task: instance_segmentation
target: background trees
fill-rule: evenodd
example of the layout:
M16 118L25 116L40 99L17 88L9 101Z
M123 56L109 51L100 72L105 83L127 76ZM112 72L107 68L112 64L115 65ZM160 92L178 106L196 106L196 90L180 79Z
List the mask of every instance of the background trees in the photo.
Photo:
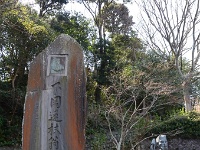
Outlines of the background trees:
M39 5L40 9L39 14L40 17L44 17L45 14L53 14L55 10L57 10L61 9L62 5L67 4L68 2L68 0L36 0L36 1Z
M71 14L68 12L64 12L60 11L62 12L58 12L50 21L51 28L55 30L57 33L58 34L64 33L69 35L76 39L81 45L85 51L88 51L88 47L91 46L91 42L89 41L92 41L94 37L94 29L90 25L90 21L85 17L81 14L77 13L75 14Z
M128 10L125 5L121 4L118 4L114 1L83 1L84 6L86 7L92 16L94 22L97 29L98 36L95 42L94 53L94 69L96 73L95 78L96 84L97 82L95 93L95 101L97 102L101 102L101 86L107 84L108 82L107 77L110 71L112 66L115 62L113 60L113 56L114 52L112 46L109 39L108 38L110 34L128 34L128 32L131 32L131 27L133 24L132 18L133 17L129 16Z
M119 34L126 35L132 32L132 26L134 23L132 19L132 16L129 16L129 11L127 7L123 4L119 4L113 1L105 5L104 6L102 10L102 18L105 30L109 32L109 33L113 35L114 34Z
M29 8L22 6L17 6L20 7L16 10L11 10L7 12L4 13L3 16L2 30L4 37L2 45L2 53L1 53L3 61L5 62L5 66L12 81L12 86L14 90L16 84L24 82L24 75L28 68L28 63L42 50L46 47L49 42L50 42L51 38L49 35L50 30L45 25L37 16L36 12L31 12L30 8Z
M187 111L191 109L190 100L190 96L194 94L198 95L199 91L198 73L199 45L199 30L197 26L199 22L198 18L199 12L199 1L188 2L180 1L175 2L163 1L158 2L153 0L142 3L146 14L144 28L149 37L146 44L140 37L143 35L133 30L134 22L133 17L130 15L126 5L113 1L82 1L81 4L85 6L92 15L92 19L88 19L79 13L71 13L64 9L60 9L63 5L68 3L68 1L35 1L40 5L40 9L39 13L30 7L25 6L14 3L15 1L7 1L5 0L0 2L0 17L0 57L0 145L7 144L11 137L5 136L12 134L16 143L20 143L21 137L16 131L21 129L21 121L23 113L23 106L26 89L26 82L29 69L29 65L33 58L47 46L49 42L55 38L58 34L63 33L68 34L76 39L82 46L85 53L85 60L87 76L87 96L89 104L87 131L87 137L95 137L93 142L96 148L100 148L107 136L111 135L111 140L115 145L116 148L131 148L143 139L148 137L152 133L157 133L153 128L152 123L157 126L162 122L177 115L181 116L184 112L180 104L183 100L183 94L185 94L185 100L188 104ZM185 59L183 54L189 50L192 54L190 60ZM117 132L120 138L114 136ZM192 44L190 45L189 38L191 38ZM163 132L157 129L158 134ZM194 6L196 11L191 11ZM95 139L100 139L100 143ZM179 10L175 8L179 6Z
M159 54L161 54L164 60L168 61L170 60L174 65L179 75L182 80L182 86L186 111L192 111L192 103L190 98L191 94L191 85L195 78L198 78L199 72L199 56L200 58L199 47L200 33L198 28L200 19L199 16L199 6L200 0L190 1L166 1L168 0L161 1L151 0L147 2L142 0L142 5L144 9L146 16L144 19L145 24L144 25L145 32L147 33L148 39L148 45ZM188 57L189 68L186 70L182 70L182 57L186 55L190 57Z
M21 137L21 133L14 130L19 130L22 119L24 99L25 97L29 65L32 60L37 54L43 50L52 39L54 35L53 35L51 30L45 22L38 18L38 14L33 10L31 8L14 3L12 6L8 5L2 13L1 21L0 44L0 88L0 112L3 112L0 114L1 126L1 131L2 135L1 144L15 144Z

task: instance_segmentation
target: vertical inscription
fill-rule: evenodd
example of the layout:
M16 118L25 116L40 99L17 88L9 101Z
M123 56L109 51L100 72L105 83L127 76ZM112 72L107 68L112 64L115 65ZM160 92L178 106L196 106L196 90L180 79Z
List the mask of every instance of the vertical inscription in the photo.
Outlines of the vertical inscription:
M80 45L75 40L69 36L62 34L42 52L34 59L30 66L30 70L29 74L27 92L24 116L23 131L23 137L22 150L81 150L85 149L85 109L86 105L85 92L85 82L84 61L82 49Z
M50 110L48 119L50 126L48 128L48 137L49 137L48 141L49 149L51 150L55 150L59 149L59 136L61 135L60 124L62 121L60 117L59 119L59 110L61 106L61 89L60 82L58 82L52 85L53 93L53 97L51 97L50 102Z

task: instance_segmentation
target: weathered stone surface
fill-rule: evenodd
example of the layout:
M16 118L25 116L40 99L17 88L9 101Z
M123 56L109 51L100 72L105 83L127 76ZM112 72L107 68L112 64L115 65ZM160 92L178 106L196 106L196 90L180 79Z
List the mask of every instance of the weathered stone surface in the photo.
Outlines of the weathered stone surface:
M62 34L41 53L37 56L31 64L30 69L26 96L23 126L23 142L22 146L23 150L81 150L85 149L85 124L86 110L85 87L85 76L84 67L83 52L79 44L74 39L69 36Z

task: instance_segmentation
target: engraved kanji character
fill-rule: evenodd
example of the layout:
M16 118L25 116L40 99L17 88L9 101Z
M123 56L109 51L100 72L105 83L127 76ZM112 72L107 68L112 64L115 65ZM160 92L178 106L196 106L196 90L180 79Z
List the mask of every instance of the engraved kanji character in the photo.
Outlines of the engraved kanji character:
M60 82L58 82L52 85L53 89L53 94L56 96L60 96L61 98L61 89Z
M60 108L61 104L61 97L59 96L55 96L57 97L51 98L51 107L57 109L55 108Z
M51 121L51 125L48 129L48 134L49 132L52 137L53 133L53 123Z
M53 149L54 146L54 149L58 149L59 142L58 141L58 137L56 135L55 137L51 136L49 140L49 149Z
M54 128L54 133L56 133L61 134L61 133L58 128L59 127L57 122L56 125Z
M58 110L56 111L52 112L54 113L50 112L50 117L49 121L53 121L60 122L63 120L59 120L58 117Z

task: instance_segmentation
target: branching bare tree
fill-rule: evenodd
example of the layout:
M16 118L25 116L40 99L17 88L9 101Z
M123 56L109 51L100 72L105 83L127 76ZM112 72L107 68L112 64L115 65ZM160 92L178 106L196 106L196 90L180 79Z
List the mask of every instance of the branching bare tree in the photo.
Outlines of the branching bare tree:
M105 116L108 123L109 130L114 144L116 149L119 150L124 149L124 144L125 140L131 136L131 138L141 136L147 132L151 127L151 121L152 121L149 117L149 111L154 107L159 96L164 95L169 95L173 91L173 87L160 83L147 82L142 90L146 89L145 94L142 100L138 100L138 97L141 96L141 91L131 78L128 78L122 75L114 74L110 80L112 83L110 87L103 90L105 96L109 104L104 107L106 107ZM140 126L141 122L145 127L142 132L141 130L138 130L136 126ZM115 136L116 130L113 129L113 121L115 127L118 126L118 136ZM133 142L137 142L141 140L136 140ZM132 132L135 135L131 135ZM133 148L135 145L133 143Z
M173 62L182 80L182 87L184 98L185 107L186 111L192 111L192 106L190 98L191 94L191 85L193 81L199 77L199 72L200 44L200 0L151 0L145 1L147 0L142 0L140 4L144 10L143 16L142 16L144 24L143 23L143 28L148 38L147 42L150 47L158 53L156 54L162 55L165 60L169 60ZM186 71L182 69L182 56L186 55L190 57L189 60L190 68Z

